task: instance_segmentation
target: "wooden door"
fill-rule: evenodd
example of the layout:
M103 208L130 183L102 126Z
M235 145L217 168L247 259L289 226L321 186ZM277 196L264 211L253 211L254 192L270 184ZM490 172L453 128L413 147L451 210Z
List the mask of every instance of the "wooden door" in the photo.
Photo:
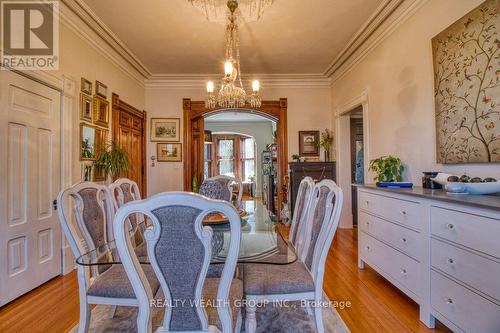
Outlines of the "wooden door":
M60 93L31 79L6 70L0 70L0 179L1 184L0 195L0 307L61 273L61 246L62 240L58 217L52 205L60 188Z
M129 169L127 173L120 175L120 177L125 177L135 181L138 185L142 197L146 197L147 193L146 182L146 152L145 148L146 136L146 112L137 109L120 100L118 95L113 94L113 141L126 151L129 159Z

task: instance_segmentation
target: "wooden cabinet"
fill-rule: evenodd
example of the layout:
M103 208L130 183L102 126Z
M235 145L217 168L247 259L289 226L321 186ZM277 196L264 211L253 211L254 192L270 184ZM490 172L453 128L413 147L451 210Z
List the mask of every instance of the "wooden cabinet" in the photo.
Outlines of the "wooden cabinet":
M358 190L359 209L358 254L360 269L365 262L420 305L420 318L427 326L433 327L435 317L455 332L500 332L500 248L498 237L500 230L500 199L493 196L487 196L480 206L471 204L473 197L458 198L416 188L412 190L391 190L375 188L370 186L360 186ZM484 208L486 202L491 203L491 208Z
M335 162L289 162L290 182L290 186L289 190L290 194L290 209L293 215L294 208L299 186L302 179L307 176L311 177L315 182L317 182L323 179L328 179L336 181L336 166Z

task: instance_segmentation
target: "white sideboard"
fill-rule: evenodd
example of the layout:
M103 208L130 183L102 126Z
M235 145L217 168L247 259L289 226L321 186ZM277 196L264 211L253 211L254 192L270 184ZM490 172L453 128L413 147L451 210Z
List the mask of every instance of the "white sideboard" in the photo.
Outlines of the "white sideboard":
M408 189L384 189L369 185L358 187L358 249L359 267L362 269L366 263L420 305L420 320L430 328L434 328L434 317L455 332L488 333L500 332L500 196L458 196L448 195L441 191L433 191L420 188Z

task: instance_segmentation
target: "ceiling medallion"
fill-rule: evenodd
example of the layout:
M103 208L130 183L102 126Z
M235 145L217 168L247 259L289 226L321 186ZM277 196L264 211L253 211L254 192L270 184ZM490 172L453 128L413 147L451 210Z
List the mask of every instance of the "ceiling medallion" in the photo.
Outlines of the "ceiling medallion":
M240 61L239 38L239 32L235 12L238 7L238 1L234 0L230 0L226 2L229 9L228 21L226 26L225 39L226 45L225 54L224 75L222 79L221 87L217 94L214 93L215 86L212 81L207 82L206 90L208 94L207 99L205 104L207 108L214 108L217 106L225 108L235 108L244 107L247 101L251 107L257 108L261 106L261 98L259 93L260 89L260 84L258 80L252 81L252 92L248 97L243 87L241 76Z
M201 10L209 22L225 22L227 18L227 0L188 0L193 6ZM245 22L257 21L263 14L266 8L273 4L274 0L238 0L238 7L235 14L237 16Z

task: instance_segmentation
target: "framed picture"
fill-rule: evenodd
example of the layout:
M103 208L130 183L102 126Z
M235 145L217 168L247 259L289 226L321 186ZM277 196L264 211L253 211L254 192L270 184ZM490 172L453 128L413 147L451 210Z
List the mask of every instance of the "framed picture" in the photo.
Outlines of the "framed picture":
M96 133L95 131L95 127L81 122L80 127L80 161L90 161L95 159L95 137Z
M93 113L92 106L92 98L89 96L81 92L80 97L80 119L85 121L92 122L92 111Z
M151 141L155 141L180 142L180 118L151 118L151 126L150 137Z
M82 77L81 80L81 92L88 95L92 95L92 82L91 82L86 79Z
M104 98L105 100L107 97L107 86L100 82L96 80L95 85L96 83L95 90L95 94Z
M182 160L182 144L180 143L157 143L157 161L160 162L181 162Z
M97 125L102 126L107 128L109 125L109 102L106 100L98 96L94 95L93 102L93 123Z
M319 142L320 131L299 131L299 156L319 156L319 149L320 151Z

